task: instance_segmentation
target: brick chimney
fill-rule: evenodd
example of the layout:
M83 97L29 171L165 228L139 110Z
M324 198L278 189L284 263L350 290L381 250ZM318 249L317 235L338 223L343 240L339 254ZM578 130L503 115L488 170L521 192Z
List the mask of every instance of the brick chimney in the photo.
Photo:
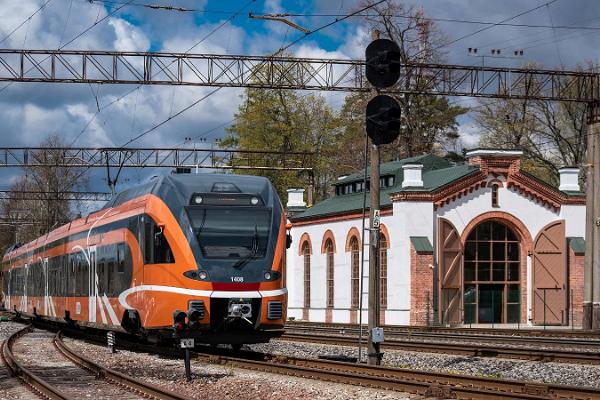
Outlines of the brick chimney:
M560 181L559 190L564 191L580 191L579 178L580 169L576 167L564 167L559 169L559 173Z

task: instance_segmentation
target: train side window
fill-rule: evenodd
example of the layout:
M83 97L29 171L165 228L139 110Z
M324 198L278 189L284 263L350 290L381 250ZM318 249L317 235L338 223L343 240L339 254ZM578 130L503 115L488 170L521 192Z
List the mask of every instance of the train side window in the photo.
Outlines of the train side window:
M144 244L145 264L153 264L174 263L174 257L168 241L164 235L163 228L157 225L146 217L144 224Z
M106 261L107 259L106 268L106 282L105 293L113 293L114 283L115 268L116 264L115 262L116 254L116 246L111 245L106 247L107 252L106 257L107 255Z
M117 272L122 275L125 271L125 243L119 243L117 246L117 261L118 267Z

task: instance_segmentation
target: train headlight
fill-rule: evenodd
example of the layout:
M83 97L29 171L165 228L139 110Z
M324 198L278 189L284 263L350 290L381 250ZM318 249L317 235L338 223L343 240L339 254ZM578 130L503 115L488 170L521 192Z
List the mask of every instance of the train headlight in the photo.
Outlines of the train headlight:
M264 276L265 280L270 280L272 276L270 272L268 271L264 273Z
M259 203L259 199L256 197L252 197L251 200L250 199L252 205L257 205Z
M207 272L205 271L200 271L198 275L201 280L206 280L208 276Z
M197 204L202 204L203 200L202 196L196 196L194 199L194 203Z

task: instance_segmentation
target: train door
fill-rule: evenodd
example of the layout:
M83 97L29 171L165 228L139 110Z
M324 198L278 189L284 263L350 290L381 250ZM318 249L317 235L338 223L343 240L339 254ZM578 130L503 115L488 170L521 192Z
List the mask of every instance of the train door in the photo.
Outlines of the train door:
M44 310L44 315L47 316L49 315L49 295L48 274L48 257L43 260L43 276Z
M26 313L28 312L28 281L28 271L29 267L26 263L23 269L24 274L23 281L23 288L22 307L22 311Z
M96 246L89 246L89 267L88 271L89 297L89 306L88 310L89 316L89 321L95 323L96 321L96 306L98 286L98 278L96 273L97 257L97 250Z

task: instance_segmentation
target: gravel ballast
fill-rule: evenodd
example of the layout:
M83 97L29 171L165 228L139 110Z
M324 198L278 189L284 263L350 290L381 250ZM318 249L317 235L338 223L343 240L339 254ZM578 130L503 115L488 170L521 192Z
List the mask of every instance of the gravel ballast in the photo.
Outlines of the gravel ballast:
M115 354L110 354L105 347L65 338L65 343L77 352L102 365L172 391L186 395L195 399L222 400L236 399L245 400L282 400L333 399L384 400L409 399L414 396L404 393L371 389L356 386L339 384L233 368L219 365L207 364L192 360L193 381L189 383L185 380L183 360L165 358L157 355L120 350Z
M470 357L406 351L386 351L383 360L385 366L414 369L419 370L482 376L516 380L522 380L541 383L548 383L575 386L600 388L600 366L533 361L507 360L492 358ZM324 354L338 354L350 357L358 357L358 349L355 347L294 342L282 340L274 340L266 344L258 344L248 346L254 351L306 358L315 358ZM363 359L367 351L363 346Z
M10 376L6 366L0 357L0 400L20 400L39 399L31 392L17 379ZM0 322L0 344L4 342L11 334L23 328L23 324L12 322Z

